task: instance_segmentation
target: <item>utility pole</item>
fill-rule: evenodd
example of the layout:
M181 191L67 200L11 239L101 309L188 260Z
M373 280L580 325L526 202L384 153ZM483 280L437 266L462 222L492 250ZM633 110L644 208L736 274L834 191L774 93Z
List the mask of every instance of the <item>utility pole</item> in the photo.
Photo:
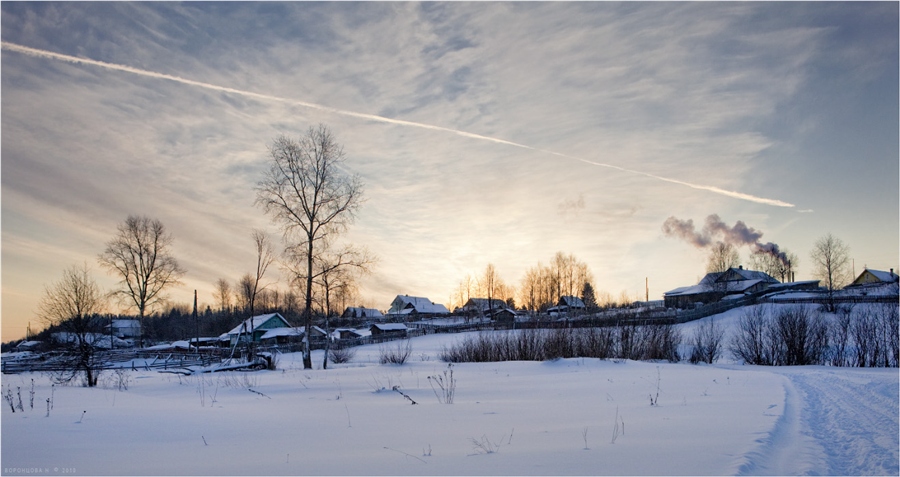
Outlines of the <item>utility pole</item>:
M199 320L197 308L197 291L195 288L194 292L194 296L193 309L192 315L194 319L195 325L195 336L196 338L195 345L198 352L199 353L200 342L199 341L200 336L199 335Z
M649 303L649 278L647 277L645 277L645 301Z

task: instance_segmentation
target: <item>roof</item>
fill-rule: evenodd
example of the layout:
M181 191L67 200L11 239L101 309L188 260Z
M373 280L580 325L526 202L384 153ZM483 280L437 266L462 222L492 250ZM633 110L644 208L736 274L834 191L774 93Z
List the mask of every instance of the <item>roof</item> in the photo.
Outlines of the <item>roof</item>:
M704 283L692 286L677 288L664 293L665 296L682 296L713 292L742 293L761 283L767 283L767 280L755 279L753 280L744 280L720 282L712 285Z
M343 315L344 317L363 318L380 318L384 315L378 310L373 308L357 307L347 307Z
M371 328L375 328L384 331L398 331L407 330L406 325L401 323L380 323L371 325Z
M278 313L268 313L270 314L257 315L251 318L245 320L227 333L229 335L236 335L242 332L242 328L245 333L252 331L250 329L251 319L253 322L253 331L259 330L263 326L272 318L278 318L285 326L283 327L290 327L289 323ZM274 328L273 326L266 329Z
M492 309L504 309L509 307L506 302L502 300L494 298L493 299L481 298L470 298L462 308L478 310L483 312Z
M392 303L389 313L394 314L398 314L405 310L414 310L419 313L446 314L450 313L448 309L443 305L434 303L426 297L417 297L405 295L398 295Z
M764 272L744 269L740 267L738 268L732 268L723 272L712 272L705 275L697 285L681 287L665 292L664 296L678 296L691 295L712 292L741 293L761 283L772 284L780 283L779 281Z
M869 269L864 269L864 271L854 280L852 284L855 285L870 283L889 283L898 282L898 275L892 271L885 271Z
M305 330L303 328L284 327L278 328L269 329L266 333L261 336L260 340L273 339L277 337L292 336L302 336Z
M561 296L558 304L574 308L585 308L585 305L581 299L577 297L573 296Z
M120 328L132 327L136 328L140 328L140 321L135 319L113 319L112 322L112 326Z

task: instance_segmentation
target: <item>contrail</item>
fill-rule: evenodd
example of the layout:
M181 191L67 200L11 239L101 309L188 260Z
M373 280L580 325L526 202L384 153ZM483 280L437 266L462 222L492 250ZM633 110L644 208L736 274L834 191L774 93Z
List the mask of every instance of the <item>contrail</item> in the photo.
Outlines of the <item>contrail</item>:
M764 198L740 192L725 190L714 186L702 185L665 177L609 164L592 161L501 139L444 127L345 110L312 103L231 88L118 64L83 58L32 48L8 42L2 42L2 49L16 52L35 57L56 60L76 64L90 65L143 76L171 81L196 87L268 101L284 103L339 115L385 123L419 128L455 134L463 137L491 142L548 154L597 166L643 176L658 180L718 194L737 199L778 207L792 207L796 205L779 200Z

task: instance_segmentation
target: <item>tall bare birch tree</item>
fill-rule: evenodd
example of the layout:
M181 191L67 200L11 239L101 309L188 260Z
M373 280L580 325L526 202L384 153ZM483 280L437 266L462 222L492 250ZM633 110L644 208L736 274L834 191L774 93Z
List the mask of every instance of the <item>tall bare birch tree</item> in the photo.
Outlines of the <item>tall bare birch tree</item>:
M310 128L305 135L295 140L282 136L275 139L269 149L270 165L257 187L257 204L278 223L282 226L285 238L289 246L305 265L297 278L305 282L302 287L305 297L301 318L306 328L306 345L303 353L304 369L312 369L309 339L312 323L313 283L316 276L315 261L329 240L345 231L355 217L362 200L363 187L359 176L344 171L344 152L327 126L321 124L316 128Z
M99 264L121 278L120 288L114 292L124 303L137 309L141 326L140 347L143 347L144 317L153 307L165 298L163 294L165 289L178 284L185 271L171 254L173 239L159 220L143 216L129 215L124 223L119 225L117 235L106 245L106 249L99 257Z

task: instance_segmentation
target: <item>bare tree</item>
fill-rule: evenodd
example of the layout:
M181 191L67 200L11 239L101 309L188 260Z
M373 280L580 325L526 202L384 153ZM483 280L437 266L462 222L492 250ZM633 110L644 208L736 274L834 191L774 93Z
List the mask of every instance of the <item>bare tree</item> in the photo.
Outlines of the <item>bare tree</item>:
M849 247L840 239L829 233L817 240L811 253L813 268L812 275L823 282L827 288L829 297L829 311L834 311L834 291L846 285L851 279L849 266L850 262L849 253Z
M325 332L329 331L329 317L333 314L332 305L332 298L339 293L339 290L352 287L357 276L369 273L370 267L375 261L374 257L365 249L357 249L351 246L346 246L339 250L324 250L317 255L315 263L316 275L314 282L321 292L322 306L325 316ZM323 359L323 369L327 369L330 340L326 338L325 355Z
M492 318L494 311L494 303L493 301L499 289L503 287L502 282L493 264L489 263L486 267L481 279L479 282L479 286L486 295L488 300L488 317Z
M240 279L240 289L246 301L250 321L249 325L251 329L247 330L250 333L248 358L253 359L253 331L255 328L254 317L256 313L257 303L261 293L266 289L268 285L261 285L269 266L276 260L275 250L268 235L263 231L255 229L251 234L255 245L257 261L255 272L246 274Z
M105 297L90 274L88 267L85 263L83 266L73 266L63 272L63 276L60 280L45 288L44 293L38 305L38 312L47 325L54 326L63 332L62 339L69 352L66 357L64 369L56 377L58 381L69 382L79 374L84 372L84 384L90 388L97 384L99 365L95 359L95 341L100 338L103 327L103 320L97 315L105 309Z
M180 279L185 273L171 253L173 239L160 221L143 216L130 215L123 224L118 225L118 234L106 245L106 249L99 257L99 263L122 279L120 283L121 288L115 292L125 303L137 309L141 325L140 346L143 347L143 338L144 316L157 304L165 299L163 293L166 288L180 283Z
M284 136L277 137L269 148L270 160L269 168L257 188L257 204L276 221L281 224L286 240L292 244L291 248L295 257L301 257L307 266L300 277L304 283L305 298L302 315L308 338L312 324L313 281L317 273L314 268L316 258L328 240L346 230L361 204L363 187L358 175L350 175L343 170L344 151L325 124L317 128L310 128L304 136L295 141ZM304 369L312 369L312 363L308 339L304 352Z
M783 249L779 254L770 253L764 249L760 249L750 255L750 266L755 270L762 271L773 277L779 278L783 282L791 281L792 275L798 267L799 263L798 257L793 253Z
M217 280L213 294L220 311L225 312L231 308L232 298L232 293L231 286L225 278L221 278Z
M710 248L710 253L708 257L706 271L709 273L724 272L731 268L738 266L740 262L740 257L738 251L732 244L723 242L718 242Z

